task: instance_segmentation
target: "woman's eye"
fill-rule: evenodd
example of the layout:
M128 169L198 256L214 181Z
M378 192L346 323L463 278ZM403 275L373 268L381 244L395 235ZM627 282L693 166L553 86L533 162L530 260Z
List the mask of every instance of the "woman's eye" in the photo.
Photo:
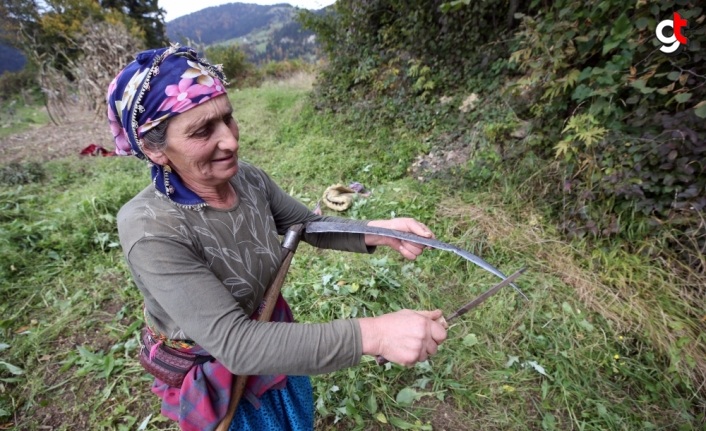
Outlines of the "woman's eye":
M206 127L199 129L195 132L194 132L193 136L200 137L205 137L209 135L210 133L210 127Z

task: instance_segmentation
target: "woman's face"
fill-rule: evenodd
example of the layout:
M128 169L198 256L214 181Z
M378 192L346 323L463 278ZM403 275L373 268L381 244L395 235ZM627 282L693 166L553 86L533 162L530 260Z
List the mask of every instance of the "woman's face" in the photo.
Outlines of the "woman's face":
M188 187L195 191L221 186L237 173L237 157L239 134L238 126L232 114L233 109L226 95L221 95L170 119L166 134L167 148L162 152L168 159L167 163L177 172Z

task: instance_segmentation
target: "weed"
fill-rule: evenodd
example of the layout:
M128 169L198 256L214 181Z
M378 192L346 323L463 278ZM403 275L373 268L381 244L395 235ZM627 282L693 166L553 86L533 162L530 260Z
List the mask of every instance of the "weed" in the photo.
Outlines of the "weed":
M17 185L35 182L39 182L45 178L45 172L43 167L40 163L32 162L22 164L18 162L11 162L11 163L0 168L0 183L8 185Z

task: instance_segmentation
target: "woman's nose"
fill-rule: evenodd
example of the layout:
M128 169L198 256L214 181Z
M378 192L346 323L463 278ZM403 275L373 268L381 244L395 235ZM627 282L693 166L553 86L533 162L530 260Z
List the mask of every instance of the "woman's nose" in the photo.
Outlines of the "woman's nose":
M217 133L218 133L219 146L224 149L229 149L234 151L238 149L239 146L238 141L230 126L221 121L218 125Z

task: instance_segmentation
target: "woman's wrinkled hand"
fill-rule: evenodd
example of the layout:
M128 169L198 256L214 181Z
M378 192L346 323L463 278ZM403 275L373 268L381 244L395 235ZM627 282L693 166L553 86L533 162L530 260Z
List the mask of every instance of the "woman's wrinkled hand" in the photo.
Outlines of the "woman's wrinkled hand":
M383 245L388 246L394 249L407 259L413 260L422 253L426 247L419 244L388 237L370 234L365 234L365 243L369 246L376 246ZM427 238L436 238L431 230L424 224L412 218L394 218L387 220L374 220L369 222L367 226L379 227L411 233Z
M431 355L436 353L439 345L447 338L446 326L440 310L427 311L401 310L396 312L383 315L378 317L358 319L363 343L363 354L378 356L382 356L389 361L406 366L411 366L418 362L424 361Z

